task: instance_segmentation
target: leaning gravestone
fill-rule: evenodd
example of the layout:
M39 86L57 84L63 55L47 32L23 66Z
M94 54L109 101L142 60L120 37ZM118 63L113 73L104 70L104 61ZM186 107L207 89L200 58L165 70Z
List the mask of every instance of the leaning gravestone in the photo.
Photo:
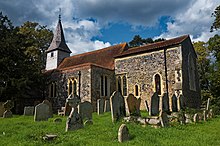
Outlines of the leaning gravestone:
M47 100L45 100L41 103L46 104L49 106L49 118L52 118L53 117L52 104Z
M24 107L24 116L33 116L34 114L34 106L28 106Z
M130 136L129 135L129 131L126 125L124 124L122 124L119 129L118 132L118 140L119 142L123 142L128 141Z
M121 94L120 92L116 91L115 91L110 98L110 106L111 110L112 122L117 121L122 117L126 116L125 107L125 103L124 98Z
M12 116L12 114L11 110L14 106L14 103L10 100L8 100L3 104L5 111L3 114L3 118L11 118Z
M141 99L139 98L138 100L133 94L129 94L127 98L127 102L128 108L130 115L132 115L139 116L140 114L140 107Z
M193 118L193 121L196 123L200 122L199 121L199 115L196 113Z
M80 102L80 100L79 96L71 94L66 100L66 101L72 108L72 110L68 118L67 117L66 127L66 131L70 131L75 130L82 128L83 128L83 121L80 114L78 112L78 108L77 108Z
M105 103L104 99L98 99L97 102L97 111L98 115L105 113L104 112L104 101Z
M64 114L65 116L69 116L72 109L71 106L70 107L68 103L65 103Z
M162 128L163 127L168 127L169 126L169 122L168 117L166 112L161 111L160 114L160 119Z
M168 112L169 110L169 101L167 93L164 93L162 97L162 109L164 112Z
M175 94L173 94L172 99L172 112L178 112L177 98Z
M110 101L109 100L105 100L104 112L109 112L110 110Z
M83 101L85 102L79 103L78 108L78 112L81 116L82 119L91 120L92 120L93 107L91 103L87 101Z
M151 116L155 116L159 114L159 97L156 91L151 98L151 105L150 114Z
M35 107L34 121L47 121L49 117L49 106L47 104L41 103L39 104Z

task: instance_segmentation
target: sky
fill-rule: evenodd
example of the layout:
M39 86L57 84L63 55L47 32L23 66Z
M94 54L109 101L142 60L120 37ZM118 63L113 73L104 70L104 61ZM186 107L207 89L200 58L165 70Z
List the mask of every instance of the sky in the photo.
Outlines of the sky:
M61 9L61 18L65 36L68 45L72 52L72 55L90 51L125 42L131 41L135 35L139 35L143 38L163 38L167 39L177 37L182 35L189 34L193 42L202 41L208 41L208 39L216 34L220 34L220 31L209 32L214 19L211 15L219 4L220 6L220 0L0 0L0 9L3 13L3 15L7 15L14 25L18 26L23 24L24 22L29 21L37 22L42 25L46 25L50 29L54 31L58 21L59 9Z

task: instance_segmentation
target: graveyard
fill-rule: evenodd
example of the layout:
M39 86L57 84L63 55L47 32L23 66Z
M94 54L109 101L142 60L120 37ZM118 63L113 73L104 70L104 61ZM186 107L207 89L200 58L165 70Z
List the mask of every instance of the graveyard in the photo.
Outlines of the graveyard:
M102 115L97 115L97 113L93 113L93 125L88 125L83 128L76 131L65 132L66 117L63 117L55 115L47 121L34 122L34 116L21 116L15 115L11 118L4 119L0 117L0 141L1 145L120 145L186 145L218 145L220 142L218 135L220 134L219 128L220 124L220 117L217 116L216 118L210 119L205 122L193 123L185 125L181 125L177 123L174 125L172 125L168 128L154 128L150 126L143 126L139 124L133 123L126 123L130 133L131 140L124 143L118 143L118 129L123 122L112 123L110 114L109 112ZM56 139L49 141L42 140L46 134L53 134L58 135ZM61 118L63 122L59 123L54 123L54 119ZM147 116L147 112L141 111L142 116Z

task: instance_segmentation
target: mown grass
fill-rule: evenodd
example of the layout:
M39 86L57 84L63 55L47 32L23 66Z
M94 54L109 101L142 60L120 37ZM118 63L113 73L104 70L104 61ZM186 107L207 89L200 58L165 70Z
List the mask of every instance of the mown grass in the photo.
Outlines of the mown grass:
M24 146L35 145L62 145L66 146L71 145L71 146L76 145L86 145L93 146L101 145L105 146L110 145L132 145L134 146L138 145L142 146L149 145L156 145L160 146L162 145L175 146L179 145L194 146L201 145L199 146L208 145L220 145L220 137L219 139L220 131L220 117L215 118L210 120L206 122L202 122L195 124L181 125L175 124L177 125L167 128L160 128L156 129L149 126L144 127L141 125L133 123L127 123L128 128L132 139L130 141L123 143L118 143L117 139L117 135L118 129L122 122L112 123L110 113L106 113L99 116L95 113L93 115L93 125L89 125L83 128L76 131L65 132L65 127L66 117L62 117L62 123L54 123L53 120L59 116L56 116L48 121L40 122L34 122L33 117L31 116L14 116L13 118L7 119L0 118L0 145L4 146L7 145L20 145ZM53 141L45 141L41 138L47 134L55 134L59 136Z

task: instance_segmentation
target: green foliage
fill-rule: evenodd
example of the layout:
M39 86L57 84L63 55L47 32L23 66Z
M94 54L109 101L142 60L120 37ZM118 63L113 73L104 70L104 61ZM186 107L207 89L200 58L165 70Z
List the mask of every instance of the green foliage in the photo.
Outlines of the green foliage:
M1 45L0 54L0 64L1 68L0 73L0 91L1 101L4 101L8 99L12 99L15 100L19 98L30 97L34 97L41 96L42 91L44 83L43 78L41 71L44 67L45 50L49 45L52 38L52 32L45 27L38 24L39 23L28 22L24 23L21 27L14 27L6 15L5 17L1 12L0 14L0 47Z
M130 41L129 44L130 47L135 47L142 46L142 45L156 42L164 41L166 39L160 38L159 38L155 40L151 39L153 38L148 38L144 39L140 37L142 36L138 35L135 35L133 39L133 40Z
M219 129L220 123L220 117L203 122L195 124L180 125L178 124L172 127L166 128L161 128L155 129L148 125L144 127L138 124L132 123L125 123L128 127L131 136L131 140L120 144L117 140L118 129L123 122L113 123L111 121L111 116L109 112L99 116L94 112L93 117L94 124L86 126L82 129L75 131L65 132L65 127L66 117L61 117L63 122L59 123L53 123L53 119L58 117L57 116L47 121L38 122L34 122L33 116L15 116L12 118L6 119L0 118L0 141L1 145L44 145L61 145L59 146L68 145L74 145L79 146L92 145L96 146L103 145L133 145L137 146L150 145L191 145L195 146L204 145L219 145L220 141L219 137L220 133ZM41 138L47 134L55 134L59 136L56 139L51 141L45 141Z
M218 6L217 6L215 10L212 14L213 17L215 17L215 19L211 27L211 32L214 30L216 30L220 28L220 5Z

